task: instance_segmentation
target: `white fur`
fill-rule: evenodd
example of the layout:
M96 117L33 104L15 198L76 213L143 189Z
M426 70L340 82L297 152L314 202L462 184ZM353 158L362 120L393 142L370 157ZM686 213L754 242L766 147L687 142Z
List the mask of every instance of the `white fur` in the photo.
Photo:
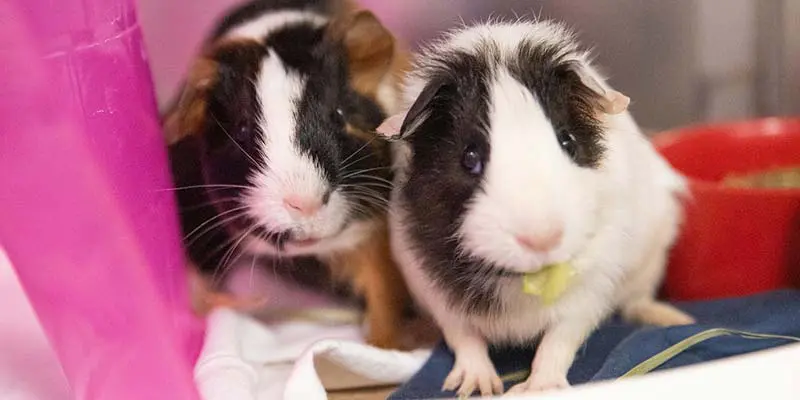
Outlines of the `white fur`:
M442 45L452 50L462 50L472 54L478 54L480 50L479 45L483 42L488 40L498 46L502 57L507 58L515 54L519 44L523 40L532 40L544 44L561 44L563 38L573 38L572 34L564 25L551 22L545 22L533 24L521 23L508 23L498 22L479 24L450 34ZM576 53L577 47L572 41L569 46L562 49L564 53Z
M460 30L454 30L444 35L442 39L433 42L427 46L423 46L423 52L434 54L445 52L461 51L474 55L488 57L488 54L480 53L480 44L489 41L498 47L502 63L515 55L520 42L528 40L545 44L556 44L563 43L562 39L573 39L574 35L562 24L550 22L528 23L505 23L500 22L479 24ZM406 107L410 107L423 89L427 81L424 77L428 60L417 60L414 64L415 70L410 73L406 81L403 97ZM580 51L574 41L567 46L562 48L563 54L568 55L568 59L587 61L591 58L589 52Z
M570 260L578 274L574 283L557 303L545 307L537 298L522 293L520 278L511 278L500 294L506 307L504 313L481 317L448 307L444 294L428 279L408 237L407 208L397 191L405 184L410 149L403 143L396 144L396 189L392 197L390 217L392 249L414 296L435 317L456 357L456 366L445 385L470 392L473 386L490 393L497 376L486 356L487 342L529 343L541 336L530 379L514 391L532 391L567 386L566 374L583 339L614 309L622 308L625 314L636 319L663 324L691 322L689 317L654 300L655 291L663 273L666 253L677 233L681 213L676 195L685 190L683 179L655 152L628 112L605 116L607 152L599 170L582 169L571 163L558 146L555 135L535 97L507 72L500 61L490 92L489 136L492 153L486 171L485 190L471 201L459 231L462 250L486 258L505 268L518 271L534 270L548 262ZM457 49L478 54L479 42L493 40L508 58L523 39L556 44L571 35L559 25L546 22L520 23L483 24L452 33L429 50L442 55ZM515 243L513 235L550 228L555 225L564 226L564 241L552 253L532 254ZM407 82L405 102L409 107L426 83L426 59L422 58ZM585 65L588 73L606 88L603 78L586 62L586 56L570 45L564 48Z
M583 244L595 219L595 193L600 190L596 172L575 167L573 163L559 148L555 133L543 110L528 89L513 78L507 70L499 69L490 88L491 108L489 112L491 160L485 172L485 191L477 193L470 203L459 231L464 252L493 261L499 266L520 272L535 270L546 264L567 260ZM531 253L517 243L515 236L534 236L567 226L563 242L555 251L544 254ZM567 186L564 182L576 182Z
M329 188L321 168L306 154L302 153L295 142L297 131L296 117L298 105L306 84L305 79L286 68L278 55L272 50L264 60L255 83L264 118L259 122L262 133L259 152L264 155L265 164L256 170L248 179L252 187L244 196L248 214L268 230L275 231L292 230L297 233L297 239L319 239L316 244L300 246L288 243L280 253L271 243L253 235L242 240L243 247L253 253L290 256L326 253L338 249L353 247L365 237L371 228L369 223L359 223L345 228L345 221L350 210L347 200L338 190L332 193L329 202L316 213L310 216L304 216L291 213L283 204L284 197L291 195L320 200ZM279 28L300 23L325 24L325 18L309 12L291 10L265 14L233 29L227 37L244 37L261 40Z
M266 13L242 24L234 28L227 33L225 37L233 39L239 38L252 39L261 41L273 32L286 26L302 23L310 23L316 26L321 26L327 21L325 17L312 12L295 10L287 10L282 11Z

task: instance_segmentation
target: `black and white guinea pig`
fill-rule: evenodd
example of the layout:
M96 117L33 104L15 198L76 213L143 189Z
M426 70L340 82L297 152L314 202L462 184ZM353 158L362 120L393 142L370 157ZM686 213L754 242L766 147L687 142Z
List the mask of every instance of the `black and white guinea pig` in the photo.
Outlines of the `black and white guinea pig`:
M568 386L566 374L581 343L611 311L620 309L626 317L641 322L666 325L690 323L692 318L654 298L665 266L665 258L679 228L684 180L656 153L627 110L629 99L609 86L592 65L572 33L560 23L519 21L514 23L492 22L454 30L420 52L406 82L404 110L384 121L378 131L395 139L395 186L390 203L390 234L393 252L414 296L438 323L457 360L443 387L466 395L476 389L485 394L504 390L487 353L487 344L530 344L539 339L530 377L511 391L531 391ZM562 296L549 305L523 291L522 274L567 261L577 274Z
M403 50L372 13L344 0L260 0L241 5L224 16L189 73L180 97L167 112L164 120L188 256L201 272L214 278L242 261L249 267L264 262L303 265L302 275L312 259L331 271L329 275L347 281L366 301L370 343L383 347L394 347L399 315L406 305L407 291L389 253L385 217L391 182L389 147L374 131L387 115L397 110L401 75L407 63Z

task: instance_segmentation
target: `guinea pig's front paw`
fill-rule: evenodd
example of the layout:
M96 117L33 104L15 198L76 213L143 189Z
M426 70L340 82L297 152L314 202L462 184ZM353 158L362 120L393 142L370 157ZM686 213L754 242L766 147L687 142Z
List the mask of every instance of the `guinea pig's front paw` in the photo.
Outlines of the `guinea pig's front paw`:
M476 355L464 355L457 357L455 365L445 380L442 389L448 391L457 390L458 397L465 397L469 396L477 389L482 396L489 396L495 394L501 394L503 391L503 385L490 359L486 356L480 356Z
M570 386L565 376L554 376L548 377L538 374L536 375L531 375L526 381L512 387L507 394L516 395L526 393L568 388Z

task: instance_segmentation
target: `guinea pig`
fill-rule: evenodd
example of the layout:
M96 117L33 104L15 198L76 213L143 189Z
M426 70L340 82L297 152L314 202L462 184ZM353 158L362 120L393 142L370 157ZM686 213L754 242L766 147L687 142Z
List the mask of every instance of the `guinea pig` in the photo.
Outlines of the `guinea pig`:
M488 344L537 345L529 379L511 389L514 393L568 387L567 374L575 354L587 336L616 309L633 321L662 325L692 323L692 317L654 298L665 268L665 259L681 226L683 196L687 193L685 180L658 155L627 110L629 98L608 86L570 30L557 22L520 20L512 23L492 22L456 29L420 50L405 84L403 109L386 120L377 130L394 141L395 184L390 201L390 234L392 250L414 298L438 322L447 344L455 355L455 363L442 388L468 395L476 389L485 395L504 391L488 353ZM523 277L554 263L570 263L575 274L564 292L552 304L523 290Z
M184 84L180 95L163 116L188 259L202 274L193 274L193 286L202 293L198 297L219 299L213 303L236 304L218 283L223 275L243 259L247 266L265 265L293 283L301 276L322 276L312 269L325 269L327 279L317 282L320 289L331 289L330 281L343 282L365 301L369 343L381 347L397 347L401 317L411 298L391 257L386 226L386 212L391 180L390 150L374 130L399 104L400 77L407 64L405 53L390 33L372 13L346 1L271 0L246 3L228 12L205 43Z

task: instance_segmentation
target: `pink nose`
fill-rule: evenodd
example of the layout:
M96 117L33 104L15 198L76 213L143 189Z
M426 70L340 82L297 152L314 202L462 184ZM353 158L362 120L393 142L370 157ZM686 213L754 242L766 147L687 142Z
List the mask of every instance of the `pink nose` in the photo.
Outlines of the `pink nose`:
M529 250L537 252L543 252L551 250L560 244L563 237L563 229L559 227L534 234L516 236L517 242L523 247Z
M305 197L294 195L288 195L283 200L284 207L292 214L304 216L311 216L318 212L322 205L322 200L317 198Z

